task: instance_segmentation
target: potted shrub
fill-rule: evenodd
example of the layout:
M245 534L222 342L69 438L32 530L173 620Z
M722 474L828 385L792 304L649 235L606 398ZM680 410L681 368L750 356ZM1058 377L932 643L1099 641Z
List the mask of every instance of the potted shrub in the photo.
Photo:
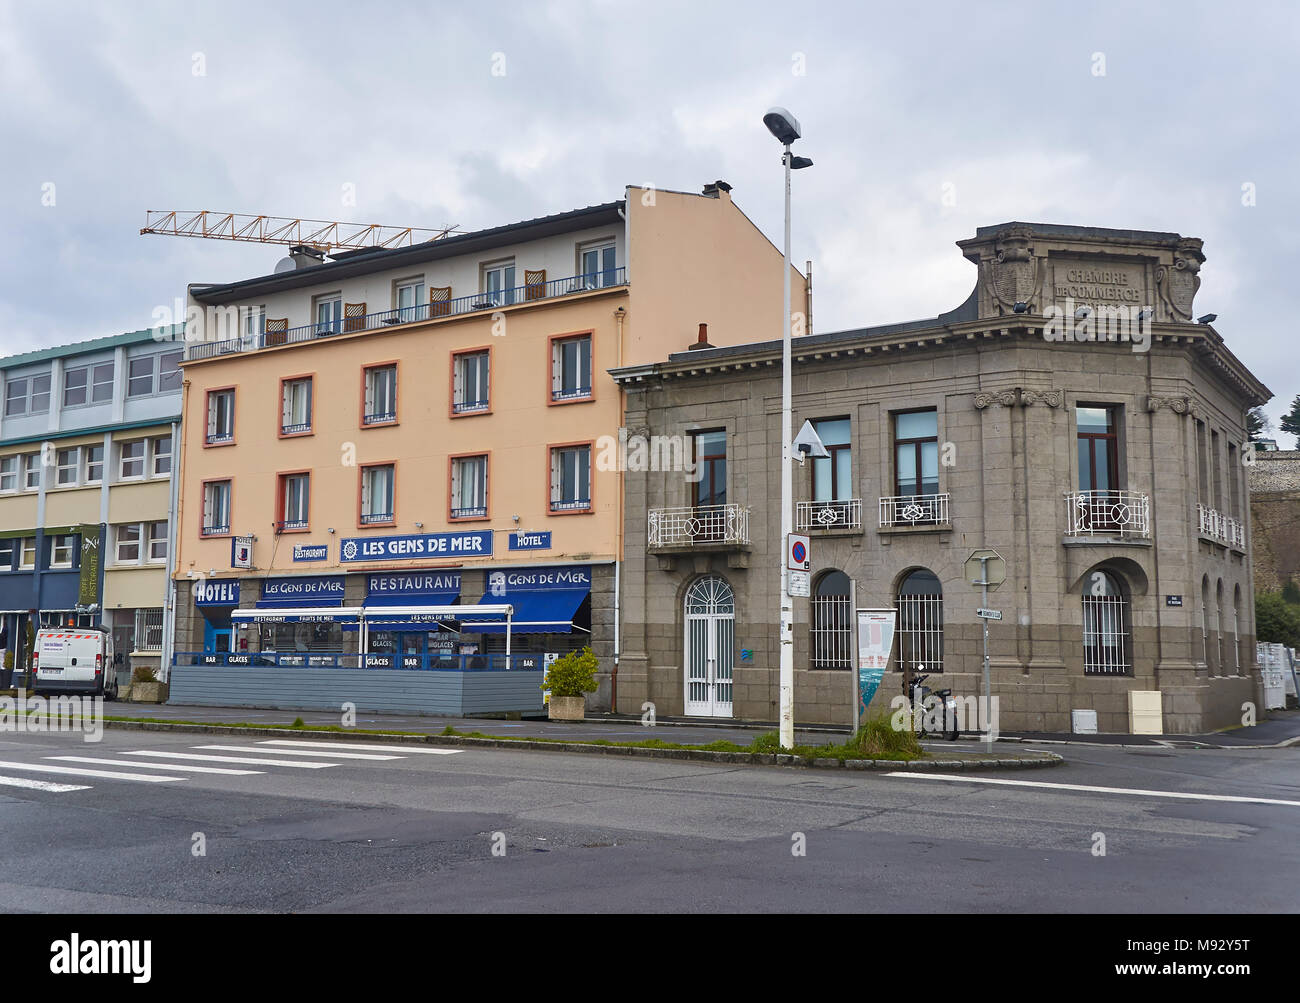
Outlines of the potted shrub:
M550 691L548 706L549 719L572 721L583 720L585 715L585 693L594 692L597 688L595 673L599 665L598 660L589 647L584 647L581 651L568 653L551 664L547 671L541 689Z
M167 698L168 692L167 684L158 681L154 669L149 666L138 666L133 669L130 691L130 702L164 703Z

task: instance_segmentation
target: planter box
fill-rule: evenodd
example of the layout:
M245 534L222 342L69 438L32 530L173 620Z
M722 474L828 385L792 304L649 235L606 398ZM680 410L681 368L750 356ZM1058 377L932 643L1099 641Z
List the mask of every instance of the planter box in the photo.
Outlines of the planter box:
M584 720L585 714L585 697L564 697L552 695L548 703L548 715L551 720L575 721Z
M167 701L169 687L167 683L159 682L144 683L136 682L130 686L130 702L161 704Z

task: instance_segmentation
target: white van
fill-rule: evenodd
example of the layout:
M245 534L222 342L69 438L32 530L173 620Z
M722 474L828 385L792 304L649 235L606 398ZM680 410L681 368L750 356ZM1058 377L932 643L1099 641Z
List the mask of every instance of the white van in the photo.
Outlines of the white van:
M108 699L116 699L118 688L114 666L114 644L111 631L103 627L44 627L37 632L33 653L33 689L39 694L50 692L73 692L102 695Z

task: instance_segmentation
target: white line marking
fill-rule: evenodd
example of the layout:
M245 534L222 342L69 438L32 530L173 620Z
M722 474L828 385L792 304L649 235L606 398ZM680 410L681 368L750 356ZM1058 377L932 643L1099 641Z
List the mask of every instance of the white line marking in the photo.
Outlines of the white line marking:
M43 790L56 793L93 789L89 786L62 784L25 778L16 778L0 776L0 785L14 787Z
M292 755L331 756L338 758L379 761L401 759L403 756L337 751L314 751L298 749L265 749L254 746L210 745L200 745L192 748L204 750L231 751L236 752L259 752L265 754Z
M222 768L193 765L150 763L76 756L51 756L46 759L95 764L185 772L240 776L263 775L264 771Z
M257 743L261 745L279 745L297 747L319 747L355 749L373 751L391 751L395 749L400 749L402 755L411 754L452 755L462 753L462 749L432 748L417 748L407 745L400 746L319 741L268 740Z
M182 782L185 778L178 777L163 777L141 774L107 771L99 771L57 766L1 761L0 768L23 770L27 771L82 776L109 779L119 779L143 782Z
M1128 795L1163 798L1277 805L1300 807L1300 801L1255 797L1162 791L1054 783L1034 781L968 777L918 772L908 772L894 771L884 775L893 777L1008 786L1031 787L1071 791Z
M255 765L279 766L293 768L315 769L333 767L341 764L329 762L311 762L235 757L159 751L136 750L122 753L126 755L137 756L149 756L163 758Z

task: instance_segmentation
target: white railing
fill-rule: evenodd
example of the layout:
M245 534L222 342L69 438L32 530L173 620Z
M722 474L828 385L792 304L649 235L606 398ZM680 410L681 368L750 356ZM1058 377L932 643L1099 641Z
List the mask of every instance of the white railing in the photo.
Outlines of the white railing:
M736 504L693 507L678 507L651 509L648 515L648 547L677 546L691 546L715 544L749 545L749 509Z
M1245 551L1245 536L1244 525L1241 521L1198 503L1197 508L1199 534Z
M837 529L860 529L862 525L862 500L858 498L832 501L802 501L797 503L796 521L798 530Z
M1149 496L1135 492L1114 490L1065 492L1069 528L1067 536L1099 536L1128 538L1139 537L1144 538L1150 536L1150 513Z
M948 525L950 494L941 494L883 497L879 499L879 527L931 525Z

